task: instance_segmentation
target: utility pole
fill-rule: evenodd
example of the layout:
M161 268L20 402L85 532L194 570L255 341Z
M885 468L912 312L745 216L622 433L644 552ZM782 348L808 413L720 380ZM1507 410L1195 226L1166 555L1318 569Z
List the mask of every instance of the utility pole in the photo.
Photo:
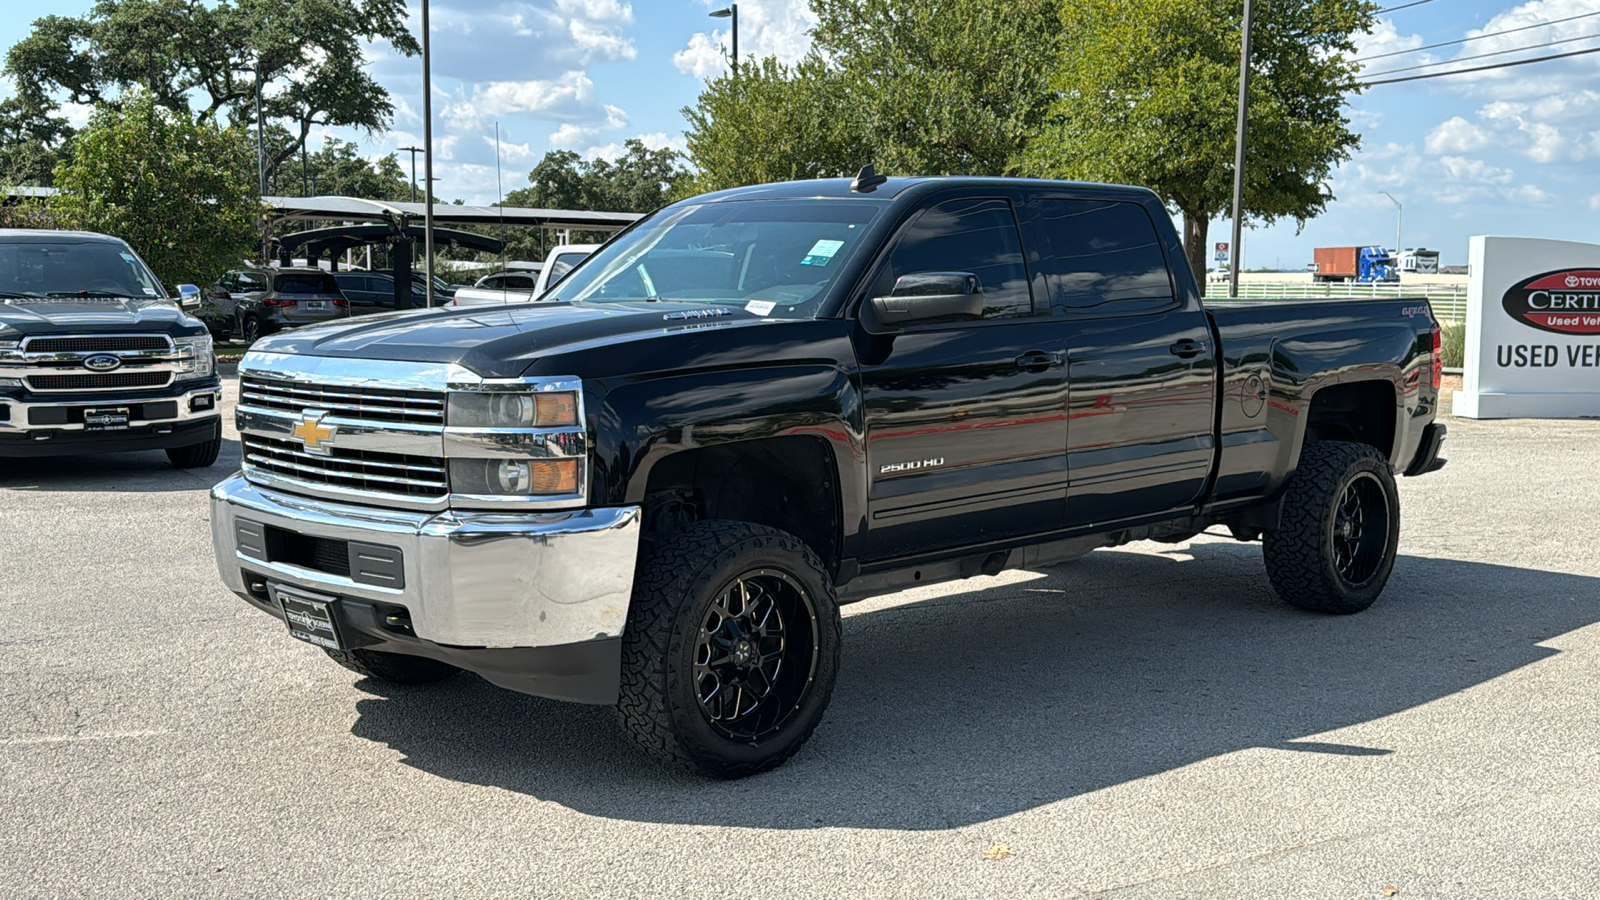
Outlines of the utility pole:
M432 309L434 303L433 264L434 258L433 207L433 151L431 105L431 54L429 0L422 0L421 4L424 132L425 220L425 306Z
M738 17L737 4L733 3L728 7L710 12L709 16L715 18L731 18L732 70L735 77L739 75L738 24Z
M1239 274L1242 251L1243 188L1246 153L1247 119L1249 99L1248 93L1250 74L1251 40L1254 0L1244 0L1241 39L1241 51L1232 206L1232 242L1230 248L1229 296L1235 299L1238 295Z
M255 108L257 123L258 176L259 186L259 194L264 197L267 193L266 158L264 144L264 125L262 95L262 89L258 59L257 70L255 74Z
M422 148L414 146L396 148L401 152L409 152L411 161L411 191L410 202L415 203L417 199L416 193L417 189L416 162L416 153L422 152Z
M1400 201L1399 201L1386 191L1379 191L1396 205L1397 209L1396 240L1393 255L1396 259L1396 263L1398 266L1398 256L1402 250L1401 239L1402 231L1401 231L1403 212L1403 207Z

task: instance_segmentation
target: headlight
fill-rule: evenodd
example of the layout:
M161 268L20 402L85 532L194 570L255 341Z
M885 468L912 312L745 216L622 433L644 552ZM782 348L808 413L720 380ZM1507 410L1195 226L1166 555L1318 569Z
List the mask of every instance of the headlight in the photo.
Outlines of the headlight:
M578 416L578 399L575 391L543 391L539 392L459 392L449 394L447 421L450 427L512 429L570 427L577 425Z
M451 492L462 494L515 497L575 494L578 489L578 459L474 459L454 458L449 461Z
M212 338L208 335L194 337L180 338L175 341L178 358L178 380L209 377L214 369L214 355Z

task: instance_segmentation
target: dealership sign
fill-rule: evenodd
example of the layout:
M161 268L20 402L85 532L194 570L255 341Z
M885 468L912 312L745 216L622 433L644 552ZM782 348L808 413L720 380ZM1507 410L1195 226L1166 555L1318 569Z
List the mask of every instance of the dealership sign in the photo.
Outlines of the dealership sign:
M1454 414L1473 418L1600 416L1600 245L1564 241L1476 236L1471 238L1464 387L1454 395Z

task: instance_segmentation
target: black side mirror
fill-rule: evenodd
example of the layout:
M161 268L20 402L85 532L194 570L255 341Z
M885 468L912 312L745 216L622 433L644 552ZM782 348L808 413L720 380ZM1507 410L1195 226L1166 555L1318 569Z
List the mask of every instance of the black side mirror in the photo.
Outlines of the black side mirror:
M941 271L908 274L899 277L889 295L869 300L877 320L884 325L898 325L944 318L971 319L980 318L983 310L983 295L977 276L968 272Z

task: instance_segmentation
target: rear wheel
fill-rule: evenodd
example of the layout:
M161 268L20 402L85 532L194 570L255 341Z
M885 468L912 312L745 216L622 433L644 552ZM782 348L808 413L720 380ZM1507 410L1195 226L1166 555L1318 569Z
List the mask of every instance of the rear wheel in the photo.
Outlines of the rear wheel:
M624 638L621 691L617 708L621 724L644 750L659 758L716 777L741 777L774 768L795 753L820 723L837 674L841 625L833 585L814 553L795 536L768 527L733 521L699 522L662 541L640 566Z
M1356 613L1372 605L1387 584L1397 555L1400 516L1396 486L1386 458L1370 445L1332 441L1308 443L1286 490L1278 527L1264 536L1264 561L1275 592L1288 604L1311 611L1340 614Z
M258 318L252 315L244 318L241 329L241 336L246 345L252 345L260 339L262 335L262 331L261 324Z
M395 684L418 684L432 682L458 674L461 669L442 662L422 657L362 649L340 650L324 650L329 657L346 668L371 678Z

